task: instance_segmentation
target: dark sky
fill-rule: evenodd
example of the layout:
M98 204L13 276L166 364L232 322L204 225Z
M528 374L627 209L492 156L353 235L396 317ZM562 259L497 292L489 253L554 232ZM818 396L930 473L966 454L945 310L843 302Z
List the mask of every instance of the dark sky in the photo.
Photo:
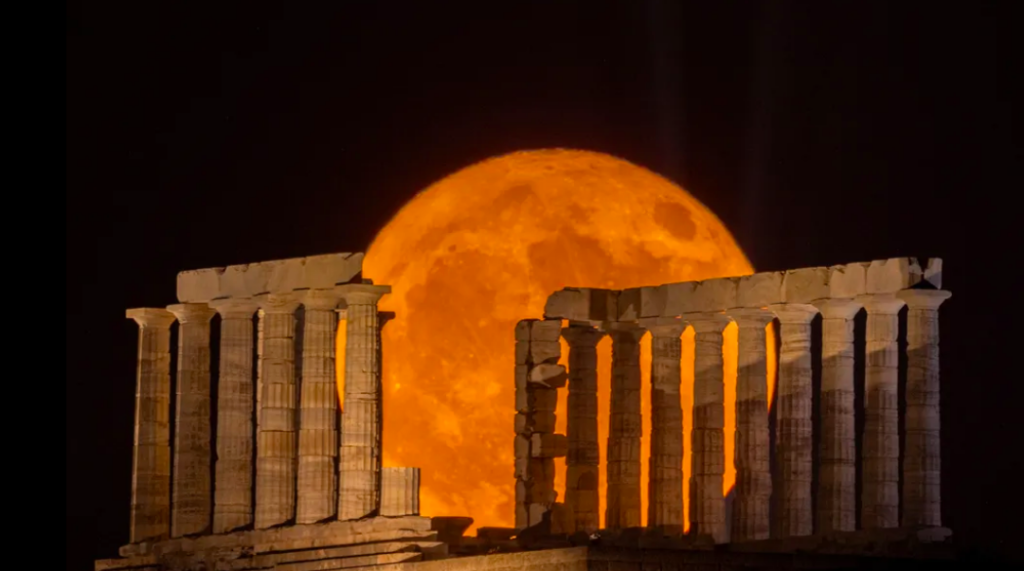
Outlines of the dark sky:
M1022 378L1012 341L1019 338L1019 233L1020 153L1011 142L1014 107L1010 3L723 3L629 2L610 12L578 3L474 3L476 8L394 1L324 3L332 8L262 8L109 2L69 6L67 42L67 568L86 569L93 557L110 557L127 541L136 331L124 309L174 303L174 276L179 270L365 248L402 203L434 180L481 159L518 149L563 146L605 151L648 167L685 186L724 220L759 271L912 255L944 257L946 286L955 296L942 308L944 517L965 549L1007 555L1018 550L1020 519L1007 505L1019 501Z

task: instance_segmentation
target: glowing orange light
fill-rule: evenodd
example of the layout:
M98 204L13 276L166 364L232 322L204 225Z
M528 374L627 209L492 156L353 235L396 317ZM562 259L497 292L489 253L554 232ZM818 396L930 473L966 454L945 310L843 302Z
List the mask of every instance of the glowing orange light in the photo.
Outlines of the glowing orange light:
M391 285L394 292L383 299L380 308L398 315L384 330L384 464L422 467L421 509L425 515L471 515L477 526L511 526L513 522L513 329L519 319L541 316L547 295L565 286L619 288L747 274L754 271L726 228L710 211L678 186L640 167L604 154L571 150L544 150L514 153L475 164L434 184L408 202L379 234L366 255L363 274L378 283ZM602 444L607 436L610 371L610 339L599 343L599 434ZM689 432L692 401L693 333L684 333L684 429ZM736 337L726 332L727 418L731 418L735 395ZM736 479L731 460L732 437L727 433L726 490ZM650 343L647 335L641 352L645 387L649 384ZM645 434L649 433L649 396L644 399ZM565 428L564 397L557 415L561 431ZM645 437L643 467L646 476L649 441ZM684 469L689 472L688 436ZM560 469L558 486L565 487Z

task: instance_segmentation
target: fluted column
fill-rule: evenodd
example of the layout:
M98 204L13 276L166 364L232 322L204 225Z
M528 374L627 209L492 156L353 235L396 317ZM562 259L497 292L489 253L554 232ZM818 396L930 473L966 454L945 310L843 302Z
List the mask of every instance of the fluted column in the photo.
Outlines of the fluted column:
M724 452L724 386L723 331L730 322L729 318L722 314L701 313L682 316L695 328L695 373L690 496L690 512L691 532L711 535L717 544L728 542L723 491L723 482L725 461Z
M310 290L303 299L304 321L300 394L298 465L298 486L296 520L298 524L312 523L332 517L336 514L337 474L336 461L339 447L338 430L338 403L335 370L335 350L338 322L337 306L341 295L333 290Z
M639 343L644 331L638 327L625 324L618 324L608 332L612 339L612 368L609 436L607 446L607 504L605 525L609 530L641 526L640 454L642 429L641 408L641 377L639 359L640 350Z
M678 319L667 319L657 318L649 322L642 320L641 324L652 334L651 395L651 452L649 461L648 504L647 527L656 527L669 532L682 533L684 501L682 493L683 477L682 465L684 448L683 437L683 413L681 403L681 367L682 345L680 337L686 327L686 323Z
M829 299L815 304L822 314L821 448L819 456L819 482L817 508L818 532L853 531L856 523L855 501L856 467L854 389L854 318L861 307L856 301L844 299Z
M217 457L215 467L213 533L224 533L251 525L253 521L252 504L252 485L254 406L253 358L254 342L253 316L258 307L254 301L246 299L217 300L210 304L221 315L217 415Z
M568 449L566 461L566 502L575 516L575 529L591 533L599 528L599 473L597 353L596 346L605 333L588 325L573 325L561 331L569 346L568 364L567 431Z
M941 526L941 491L939 347L939 333L938 310L940 305L952 295L949 291L916 289L902 291L897 294L908 306L907 327L907 371L905 429L905 444L903 464L903 526Z
M772 481L776 499L772 535L778 537L806 536L813 533L812 494L813 450L812 404L813 400L812 385L811 323L819 310L812 305L796 304L781 304L770 306L780 323L781 348L779 373L776 394L777 428L775 456L778 477Z
M390 292L390 287L367 284L347 284L339 288L347 304L344 400L339 468L338 519L351 520L375 515L379 509L381 458L381 399L379 349L379 320L377 302L384 295Z
M863 434L863 477L861 507L861 526L866 529L877 528L893 528L898 526L899 494L898 370L899 362L898 332L899 328L899 312L906 303L892 294L877 294L858 297L867 313L866 341L865 410L865 422Z
M169 311L157 308L127 309L126 317L134 320L139 325L136 390L134 444L133 449L130 543L167 538L170 531L170 485L171 467L169 429L170 421L170 327L175 318Z
M262 351L259 358L262 396L259 400L259 428L257 446L255 528L264 529L285 524L294 520L296 488L296 401L297 384L296 379L295 347L297 296L290 294L269 294L259 298L262 329Z
M212 522L210 469L212 439L210 423L211 378L210 371L210 319L217 313L206 304L187 303L168 306L168 310L175 315L179 322L178 341L177 393L172 490L172 508L171 533L173 537L203 533L208 531Z
M767 394L767 362L766 327L775 317L769 310L747 309L728 312L738 325L738 361L736 399L735 466L737 470L731 536L733 542L768 539L770 524L769 507L772 489Z

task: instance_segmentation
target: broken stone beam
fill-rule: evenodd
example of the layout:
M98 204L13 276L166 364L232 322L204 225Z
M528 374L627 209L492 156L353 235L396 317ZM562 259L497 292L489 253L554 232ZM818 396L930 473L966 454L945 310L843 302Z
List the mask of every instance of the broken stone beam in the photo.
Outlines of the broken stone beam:
M772 493L767 392L767 361L766 328L775 318L770 311L758 309L733 310L728 314L738 325L738 362L735 412L736 416L735 453L736 480L731 535L732 542L754 541L768 539L770 527L769 503Z
M358 519L374 515L379 510L381 461L381 394L379 333L381 322L377 307L379 299L391 291L390 286L363 284L347 284L338 288L347 303L345 381L339 471L338 518L344 520Z
M216 458L215 467L213 533L226 533L252 524L252 485L254 407L253 358L254 336L253 316L259 307L254 301L246 299L216 300L210 304L221 316L219 378L218 384Z
M420 469L413 467L384 467L381 473L381 505L380 516L393 517L412 515L419 515Z
M679 319L665 318L654 318L640 321L641 326L652 334L651 391L651 451L649 463L648 504L647 526L682 534L684 521L683 474L682 465L684 448L683 437L683 413L681 405L681 363L682 349L681 336L687 324Z
M210 423L211 377L210 364L210 321L216 312L207 305L189 303L167 306L179 321L176 413L172 486L172 501L171 536L176 537L208 532L211 524L211 485L210 470L212 437Z
M607 503L605 524L607 529L623 529L641 526L641 501L640 456L642 425L641 418L641 376L639 358L640 353L639 342L645 331L634 325L619 323L608 331L612 341L612 370L610 408L610 426L607 447Z
M300 388L296 524L315 523L332 517L336 514L337 474L336 464L339 446L337 427L338 404L335 368L335 353L338 324L337 307L340 301L340 294L331 289L315 289L307 291L302 299L304 311L302 346L302 376Z
M295 514L296 468L296 374L295 355L296 311L299 305L297 294L267 294L259 298L262 329L262 350L259 357L261 394L259 405L259 425L257 445L255 527L260 530L282 525L292 520Z
M170 327L176 318L168 311L157 308L140 308L126 310L126 317L134 320L139 328L138 342L134 439L130 528L130 543L168 538L170 531L170 485L171 469L169 425L170 409Z
M866 342L865 409L865 422L863 432L861 527L865 529L882 528L894 528L898 526L899 496L898 366L899 362L898 332L899 328L899 312L906 303L892 294L869 294L858 298L867 312Z
M605 333L593 327L582 325L573 325L561 331L569 346L568 368L567 427L566 492L565 502L574 515L575 530L591 533L599 528L599 460L597 386L597 359L596 346Z
M779 476L773 483L777 500L774 513L773 536L781 538L810 535L813 531L812 498L812 448L813 444L812 405L813 400L812 385L811 323L819 310L812 305L802 304L782 304L769 306L780 321L781 342L779 375L776 394L777 428L776 456Z
M710 535L716 543L728 543L723 492L724 464L724 390L723 331L730 321L726 315L714 313L700 313L682 316L695 328L695 374L692 443L690 498L690 519L693 533Z
M856 518L855 507L856 462L855 449L854 372L854 319L861 307L860 303L849 299L833 299L815 303L822 315L822 340L821 433L819 460L819 483L817 507L817 532L854 531Z
M177 297L180 302L204 302L224 298L249 298L268 293L288 293L294 290L317 289L328 289L351 280L361 272L363 253L338 253L247 264L180 272L177 277Z
M566 320L584 322L596 322L613 321L617 319L617 298L618 292L612 290L589 288L566 288L552 294L548 299L545 306L544 315L547 320Z
M938 311L941 304L951 296L950 292L941 290L915 289L902 291L896 295L907 304L907 370L905 428L905 446L903 464L903 507L902 526L921 526L941 527L941 477L940 435L939 330Z

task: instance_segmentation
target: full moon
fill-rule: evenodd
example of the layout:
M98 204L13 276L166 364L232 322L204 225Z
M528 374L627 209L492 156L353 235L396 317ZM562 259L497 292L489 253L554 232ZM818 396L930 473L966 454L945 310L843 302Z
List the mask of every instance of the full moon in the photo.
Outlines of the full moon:
M512 526L514 518L513 440L514 394L514 325L520 319L541 317L547 295L566 286L624 288L752 273L753 268L729 232L713 213L683 189L648 170L612 156L580 150L553 149L517 152L476 163L435 183L412 198L380 232L366 254L363 275L376 283L392 285L392 293L381 300L381 309L397 313L383 330L384 465L422 467L421 510L424 515L470 515L478 526ZM610 367L610 340L606 337L599 346L601 443L606 438ZM735 399L736 331L733 325L726 332L726 421L729 428ZM684 431L689 431L691 418L693 329L684 334ZM726 491L733 485L732 434L726 428ZM644 385L649 392L650 335L642 341ZM565 431L564 402L559 402L559 432ZM644 421L649 424L649 397L645 395ZM685 472L689 472L689 441L686 437Z

